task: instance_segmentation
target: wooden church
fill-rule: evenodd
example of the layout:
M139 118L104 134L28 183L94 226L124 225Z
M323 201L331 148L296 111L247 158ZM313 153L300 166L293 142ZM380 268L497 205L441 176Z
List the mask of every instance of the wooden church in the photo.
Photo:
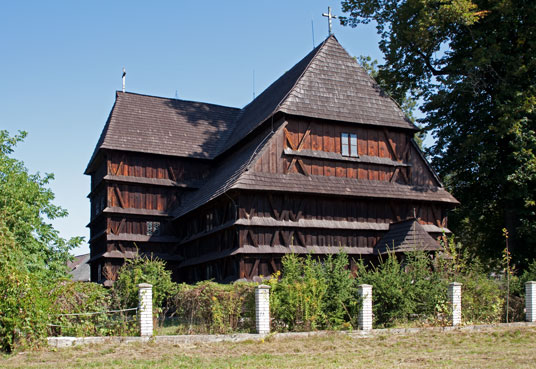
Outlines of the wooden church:
M135 257L138 252L166 260L175 280L189 282L212 278L220 282L271 274L279 269L282 255L289 253L310 254L322 256L343 251L353 258L373 258L389 250L404 251L413 249L436 250L440 247L436 239L447 231L447 211L459 202L444 189L413 139L417 127L406 118L397 104L381 89L331 35L243 109L211 104L121 92L116 92L116 100L85 173L91 176L90 264L92 281L110 284L125 259Z

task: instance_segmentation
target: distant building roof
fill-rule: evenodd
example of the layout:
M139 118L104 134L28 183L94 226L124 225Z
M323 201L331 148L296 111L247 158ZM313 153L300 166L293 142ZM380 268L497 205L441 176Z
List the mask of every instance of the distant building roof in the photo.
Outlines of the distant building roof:
M90 281L90 267L88 262L90 258L90 253L86 254L75 256L73 261L67 262L67 265L70 270L69 274L70 273L73 281Z

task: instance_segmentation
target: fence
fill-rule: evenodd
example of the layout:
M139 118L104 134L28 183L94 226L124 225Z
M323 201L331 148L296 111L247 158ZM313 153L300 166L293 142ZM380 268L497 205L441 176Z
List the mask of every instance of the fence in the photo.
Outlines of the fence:
M49 325L51 336L72 335L94 335L98 332L84 330L88 327L93 330L97 327L112 330L116 333L122 331L124 335L136 333L142 336L151 336L155 333L154 321L154 313L152 303L152 286L148 284L139 284L139 302L138 307L126 309L96 312L61 314L56 316L56 322ZM270 334L270 287L266 285L259 285L254 287L254 301L247 300L253 291L249 289L239 290L239 294L242 304L238 304L239 309L231 313L223 309L216 311L212 308L211 314L217 314L217 323L224 327L229 326L229 320L232 320L233 333L241 329L246 332L254 331L259 334ZM197 305L192 304L183 308L190 318L185 320L175 319L176 324L172 325L177 330L165 332L169 334L192 333L228 333L226 332L214 332L212 327L195 319L196 314L203 314L203 309L199 301L203 296L215 299L214 295L208 294L203 295L203 290L197 292L190 301L197 301ZM360 302L358 321L358 327L362 330L372 330L373 316L373 286L366 284L358 285L358 291ZM450 325L455 326L462 324L462 284L454 282L449 284L448 291ZM525 302L525 317L527 322L536 322L536 281L528 281L525 286L526 295ZM85 324L89 319L97 319L91 324ZM222 299L232 299L223 294ZM214 325L214 315L211 320ZM197 324L197 329L191 328ZM218 320L227 319L228 321Z
M127 309L109 310L104 311L76 313L60 314L55 315L52 323L48 324L48 336L95 336L115 334L126 335L133 334L136 330L136 323L138 319L138 308L131 308Z
M255 288L255 331L260 334L268 334L270 330L270 287L265 285L260 285ZM360 299L360 305L358 321L358 327L362 330L371 330L373 321L373 288L371 285L363 284L358 286L358 292ZM453 282L448 285L448 300L450 324L453 326L458 326L462 324L462 283ZM536 322L536 282L526 282L526 297L525 301L526 321L531 322Z

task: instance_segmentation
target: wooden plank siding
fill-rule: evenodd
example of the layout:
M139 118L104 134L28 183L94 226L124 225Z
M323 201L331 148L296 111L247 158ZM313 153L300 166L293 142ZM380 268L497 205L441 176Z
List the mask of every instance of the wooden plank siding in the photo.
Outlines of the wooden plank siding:
M107 169L105 173L98 169L94 174L95 178L92 188L98 184L99 180L103 178L105 174L117 176L124 176L163 179L167 179L179 182L193 180L199 180L204 178L210 173L210 164L203 161L184 158L177 158L158 155L139 153L134 153L119 151L108 151L105 159L106 163L105 169Z
M435 186L439 185L430 172L426 164L411 143L409 133L391 130L387 131L381 127L372 127L351 125L317 120L290 118L283 132L279 132L273 138L269 148L257 160L254 166L254 170L260 172L285 174L286 173L298 173L308 175L331 176L379 181L395 181L402 184L428 186ZM304 155L299 157L286 155L284 149L290 149L297 153L301 151L308 152L313 151L337 154L341 154L341 133L357 134L357 151L362 160L357 159L353 161L341 156L339 160L334 160L333 154L329 160L309 155ZM367 162L367 157L389 159L383 163ZM395 163L400 163L404 166L397 167ZM391 165L386 164L391 161Z
M179 206L184 192L194 190L191 184L204 178L209 174L210 165L204 161L120 151L107 151L102 155L101 164L92 175L90 199L92 199L90 229L91 258L98 257L101 261L93 264L100 264L101 275L95 279L100 280L116 275L118 262L115 257L132 255L138 250L143 254L167 255L165 259L172 260L180 254L176 249L177 245L152 241L148 235L147 222L161 221L160 233L165 233L166 217L156 219L145 211L168 212ZM119 214L102 212L105 208L114 209L133 209L128 214ZM139 239L138 241L113 241L116 237ZM92 265L92 272L97 273L97 268ZM145 237L150 241L139 241ZM162 182L166 180L173 182Z

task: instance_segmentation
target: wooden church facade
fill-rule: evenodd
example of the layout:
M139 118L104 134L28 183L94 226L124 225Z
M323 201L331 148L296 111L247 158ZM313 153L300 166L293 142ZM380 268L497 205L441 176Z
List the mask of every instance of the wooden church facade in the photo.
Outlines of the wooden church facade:
M447 231L447 213L457 202L442 186L413 140L416 127L406 119L398 107L352 59L331 35L326 40L243 109L118 92L115 104L86 171L91 177L91 205L90 240L92 281L112 281L124 259L135 256L137 252L166 259L175 279L190 282L210 278L225 281L270 274L279 269L282 255L289 253L325 255L343 251L353 257L371 258L385 250L387 239L389 248L403 250L409 243L426 250L436 250L440 247L434 239Z

